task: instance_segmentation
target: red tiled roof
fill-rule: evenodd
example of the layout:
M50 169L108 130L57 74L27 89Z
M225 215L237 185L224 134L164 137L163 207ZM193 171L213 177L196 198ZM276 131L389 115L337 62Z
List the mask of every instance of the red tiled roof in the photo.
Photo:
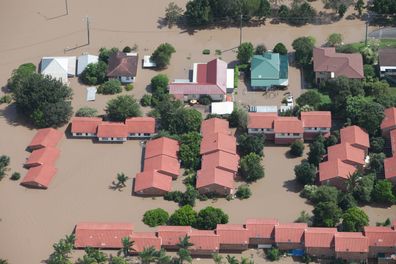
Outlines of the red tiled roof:
M246 228L248 231L248 236L251 238L272 238L274 235L275 226L279 224L278 220L274 219L247 219L245 224Z
M248 123L247 127L250 128L267 128L271 129L273 128L275 119L279 118L278 117L277 113L255 113L249 112L248 115Z
M156 236L154 232L133 232L130 236L130 240L134 242L132 248L135 252L141 252L146 248L153 247L157 250L160 250L162 241L161 238Z
M42 165L35 167L33 167L29 169L26 175L22 180L21 185L32 187L35 187L47 189L52 179L55 175L57 171L57 169L51 164L44 164L46 165Z
M102 119L101 118L91 117L73 117L71 123L71 132L74 133L89 133L96 134L98 126L102 121Z
M125 121L125 125L126 123L128 133L148 133L152 134L155 133L155 119L151 117L133 117L131 118L127 118Z
M319 164L319 181L321 182L338 177L340 177L346 179L356 171L355 167L349 164L343 162L339 159L330 159L329 161L323 162Z
M396 129L393 129L390 133L390 137L391 143L392 153L395 154L396 152Z
M384 159L384 165L385 179L391 179L395 177L396 177L396 156L395 156L388 158Z
M193 231L189 234L190 238L190 242L194 245L189 248L189 249L195 251L203 250L204 251L211 251L215 252L219 250L220 244L220 239L219 235L215 234L215 231L211 230L191 230Z
M385 109L384 114L385 112L385 116L380 126L382 130L387 129L389 129L395 126L396 126L396 107L391 107L393 108L389 108Z
M59 156L60 152L57 148L51 147L48 147L36 150L32 152L24 166L36 166L46 164L53 165Z
M124 138L128 137L128 132L124 123L118 122L102 122L102 123L98 125L97 137L102 138L106 138L104 137L111 138L109 137L116 138Z
M301 120L300 120L296 117L279 117L274 120L274 132L277 133L303 133L303 128Z
M344 76L349 78L364 79L363 63L362 56L360 53L349 54L341 53L336 53L335 48L333 47L327 47L325 48L314 48L313 53L313 63L315 72L334 72L335 77Z
M364 227L364 233L367 238L368 236L369 242L369 246L378 247L395 247L396 245L396 230L394 230L390 227L373 227L368 226Z
M51 147L55 147L58 143L62 137L62 132L52 128L46 128L42 129L39 129L29 145L28 144L28 148L34 148Z
M276 226L275 227L275 242L278 243L299 243L303 242L304 233L307 228L308 227L306 223L291 223L287 224L280 224Z
M177 159L170 157L166 155L160 155L153 157L144 160L144 171L158 170L160 172L166 172L175 176L176 177L179 175L180 171L180 165Z
M136 174L135 181L134 191L139 192L152 188L165 191L167 192L171 191L172 185L172 179L170 176L166 175L154 170L150 171L145 171Z
M167 155L169 156L177 159L177 153L179 150L179 145L178 141L170 138L165 137L161 137L153 140L148 141L146 144L145 153L145 157L146 159L160 155Z
M368 248L369 244L368 238L364 236L361 232L337 232L335 235L335 251L338 252L344 252L355 253L368 252Z
M219 168L229 170L234 172L238 172L239 156L237 155L222 151L216 151L202 156L202 163L201 168L205 169L214 168Z
M233 182L234 174L232 173L221 169L215 168L208 169L204 168L206 169L200 170L197 173L196 187L197 189L209 186L215 184L229 189L233 189L234 187L234 180Z
M204 138L205 136L213 133L217 133L230 134L229 128L229 124L227 120L218 118L213 118L205 120L201 123L201 133Z
M340 129L340 131L341 143L348 143L352 145L356 144L368 149L370 146L369 137L367 133L364 130L357 126L350 126Z
M314 227L309 227L305 232L305 242L304 242L306 247L315 248L330 248L334 247L334 236L338 229L334 228Z
M132 234L134 226L128 223L107 223L84 222L77 224L75 231L76 240L75 241L75 247L78 248L92 247L97 248L122 248L122 238L130 236Z
M347 143L341 143L328 147L328 160L332 160L339 159L344 162L348 161L363 165L365 164L365 154L364 150L354 147L351 144Z
M207 135L202 139L200 149L200 154L206 154L217 150L221 150L232 154L236 154L236 141L235 137L228 135L217 133L212 133L214 134Z
M129 56L125 53L121 52L116 52L111 54L108 60L108 64L107 75L109 77L117 77L122 76L135 77L137 72L138 56Z
M178 238L183 239L185 236L190 234L192 230L190 226L158 226L157 230L158 236L162 238L162 245L167 246L174 246L178 244L180 239Z
M242 244L247 245L249 241L248 232L246 228L245 229L243 225L233 224L218 224L216 228L216 234L220 236L220 244Z
M301 120L304 128L315 128L313 127L322 128L331 128L331 112L329 111L313 111L309 112L301 112Z

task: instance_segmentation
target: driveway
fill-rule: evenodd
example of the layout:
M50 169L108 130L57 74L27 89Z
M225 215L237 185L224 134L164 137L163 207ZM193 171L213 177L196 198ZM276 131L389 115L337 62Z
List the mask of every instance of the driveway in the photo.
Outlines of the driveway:
M388 28L384 28L376 30L368 34L370 38L383 39L389 39L396 38L396 27L386 27Z

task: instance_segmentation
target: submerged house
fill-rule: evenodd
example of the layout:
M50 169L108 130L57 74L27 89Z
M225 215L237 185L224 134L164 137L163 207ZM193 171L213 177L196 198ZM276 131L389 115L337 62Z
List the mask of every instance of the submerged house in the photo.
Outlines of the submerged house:
M262 89L266 90L271 87L288 86L288 59L287 55L281 55L278 53L266 52L262 55L254 55L251 62L251 87L255 90Z
M67 84L68 84L68 77L72 77L76 75L76 57L74 56L70 56L66 57L43 57L41 61L40 67L40 71L42 75L46 75L50 76L55 79L62 81L62 83Z
M110 79L118 79L122 84L127 84L135 82L137 72L138 58L138 53L132 53L116 52L111 54L108 61L107 77Z

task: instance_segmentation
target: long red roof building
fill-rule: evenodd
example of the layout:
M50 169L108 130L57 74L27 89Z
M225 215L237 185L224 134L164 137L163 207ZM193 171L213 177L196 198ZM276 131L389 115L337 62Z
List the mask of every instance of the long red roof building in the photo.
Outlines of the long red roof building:
M57 169L51 164L44 164L46 165L42 165L30 168L24 178L22 179L21 184L22 185L26 187L38 188L47 189L57 171Z
M43 129L39 129L34 137L28 146L28 150L33 150L46 147L55 147L61 139L63 135L62 132L59 131L53 128L45 128Z

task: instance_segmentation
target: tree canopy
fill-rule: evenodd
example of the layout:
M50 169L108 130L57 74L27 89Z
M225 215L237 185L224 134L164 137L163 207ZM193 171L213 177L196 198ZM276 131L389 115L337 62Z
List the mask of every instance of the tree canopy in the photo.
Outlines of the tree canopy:
M237 58L241 64L244 64L249 63L252 57L254 52L254 48L252 44L253 43L247 42L243 43L238 47L237 55Z
M159 208L155 209L149 210L145 212L143 218L143 222L147 225L151 227L153 227L166 224L169 218L169 216L168 212L167 212L161 208Z
M277 43L274 48L273 51L275 53L279 53L281 55L287 55L288 51L284 44L280 42L281 43Z
M98 113L99 112L95 109L90 107L83 107L79 109L78 110L75 114L76 117L96 117Z
M180 136L180 148L178 154L181 161L182 166L186 169L191 169L196 170L199 168L200 164L200 145L202 137L201 136L199 132L193 131L194 132L189 132Z
M104 94L104 95L121 93L122 91L121 83L119 80L115 79L111 79L102 84L98 87L97 92L100 94Z
M138 103L134 97L130 95L121 95L117 97L108 101L107 105L105 110L109 119L109 120L123 122L126 118L133 117L141 116L141 112L140 107Z
M386 180L378 180L375 184L372 192L372 196L373 200L379 203L387 204L391 204L395 201L395 197L392 191L392 184L390 181Z
M316 166L306 161L304 161L300 164L295 166L294 171L296 178L296 179L300 184L304 185L309 184L313 184L315 183L316 175L317 169L316 171Z
M36 66L32 63L26 63L21 65L16 69L14 69L10 78L7 83L8 88L12 91L14 91L15 87L16 87L20 86L23 81L24 80L30 75L36 72Z
M312 60L313 53L313 49L316 41L313 37L299 37L293 41L292 46L295 51L295 59L297 63L301 66L305 66L310 64Z
M197 218L197 214L190 205L186 205L176 210L170 217L168 223L170 225L189 226L193 226L196 224Z
M313 211L313 225L319 227L335 227L339 222L341 217L342 211L338 206L336 203L329 201L327 202L319 202L319 203L315 205L315 207Z
M195 226L196 228L200 229L209 230L213 230L216 228L217 224L224 224L228 223L228 215L224 213L222 209L216 208L209 206L200 210L197 216L197 220Z
M168 43L163 43L154 51L151 57L151 59L155 62L157 67L161 69L166 68L170 63L170 61L172 54L176 52L175 48L170 44Z
M106 62L102 61L97 62L99 63L92 63L87 65L87 66L81 74L80 77L81 82L87 85L96 85L104 83L107 79L107 66Z
M364 227L368 225L369 223L369 219L366 213L361 209L357 207L353 207L346 210L346 211L342 216L342 230L346 232L362 232Z
M239 172L242 178L248 182L253 182L264 177L264 168L261 164L261 157L255 153L252 152L242 158L241 157Z
M255 135L249 134L241 134L238 138L238 149L240 156L244 156L252 152L260 156L263 156L263 151L265 140L265 136L260 134Z

